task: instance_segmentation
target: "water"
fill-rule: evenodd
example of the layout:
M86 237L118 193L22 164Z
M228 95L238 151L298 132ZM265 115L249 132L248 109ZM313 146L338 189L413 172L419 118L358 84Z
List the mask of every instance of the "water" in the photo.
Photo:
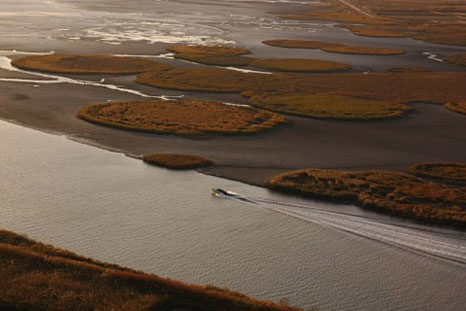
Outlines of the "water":
M257 297L277 300L287 296L294 305L316 306L323 310L462 310L466 302L464 291L466 285L465 252L465 235L455 231L421 226L364 211L355 207L317 202L284 196L259 188L192 172L174 172L145 165L142 161L67 140L64 136L51 135L1 121L0 126L1 141L0 168L3 177L0 182L0 227L104 261L116 263L160 275L195 283L210 283L231 288ZM258 204L210 196L211 187L221 187L246 195Z

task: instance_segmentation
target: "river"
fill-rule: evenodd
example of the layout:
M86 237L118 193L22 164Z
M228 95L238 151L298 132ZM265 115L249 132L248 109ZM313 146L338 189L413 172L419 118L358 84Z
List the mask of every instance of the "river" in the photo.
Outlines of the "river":
M294 304L305 307L316 306L322 310L462 310L466 302L464 291L466 284L466 238L464 234L446 229L430 228L364 211L356 207L318 202L277 194L264 189L192 172L175 172L150 166L137 159L75 142L64 137L41 132L1 121L0 126L1 139L0 168L3 177L0 182L0 227L28 235L32 238L104 261L116 263L147 272L195 283L210 283L240 291L257 297L276 300L286 297ZM214 197L209 193L212 187L225 188L247 196L257 203L247 203L237 200Z

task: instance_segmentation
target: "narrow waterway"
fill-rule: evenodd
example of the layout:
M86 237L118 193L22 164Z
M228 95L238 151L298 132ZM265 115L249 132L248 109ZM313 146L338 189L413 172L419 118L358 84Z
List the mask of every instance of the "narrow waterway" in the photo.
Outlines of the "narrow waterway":
M101 260L116 263L160 275L195 283L210 283L231 288L258 297L277 300L287 296L293 305L316 306L321 310L462 310L466 302L465 235L454 231L420 226L364 211L356 207L328 204L284 196L259 188L192 172L174 172L145 165L142 161L104 150L73 142L62 136L51 135L0 121L1 142L0 165L0 227ZM257 204L210 196L212 186L229 189L253 199Z

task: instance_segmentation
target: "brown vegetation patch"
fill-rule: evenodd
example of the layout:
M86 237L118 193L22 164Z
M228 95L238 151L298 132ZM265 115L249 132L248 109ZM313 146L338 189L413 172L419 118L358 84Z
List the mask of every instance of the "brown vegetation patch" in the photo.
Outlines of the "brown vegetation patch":
M23 69L49 72L64 73L78 73L101 74L123 74L138 73L152 71L170 70L171 66L139 58L110 56L89 56L62 54L54 54L52 55L30 56L13 60L12 64L17 67Z
M466 74L459 72L394 72L361 74L363 73L352 73L325 75L314 75L290 73L278 73L268 74L246 73L218 68L201 68L183 69L179 68L162 72L145 73L138 76L137 82L143 83L157 87L194 91L221 92L235 92L247 97L261 98L279 95L302 96L321 94L329 94L370 100L403 104L419 102L439 104L452 103L461 103L465 100L464 85L466 85ZM456 108L462 104L455 104Z
M193 100L177 101L151 100L147 101L100 103L87 105L78 112L78 116L85 120L99 124L131 130L151 132L166 134L193 135L210 133L227 134L248 134L263 131L285 122L285 118L277 114L249 107L229 105L220 103Z
M408 37L433 43L452 45L466 45L466 5L455 0L408 0L404 1L382 0L346 0L345 2L337 0L325 0L330 6L325 8L306 11L301 11L281 17L288 19L309 20L323 20L340 22L340 27L346 28L358 35L381 37Z
M227 92L240 92L246 89L256 81L261 81L263 74L245 73L237 71L219 68L177 68L164 72L151 72L142 74L137 77L136 82L160 88L173 89L189 91Z
M292 311L300 309L271 302L253 299L242 294L208 285L204 286L193 285L132 270L114 265L102 263L59 249L33 241L25 237L1 229L0 234L0 310L70 311L95 310L107 311L114 310L130 311L186 309L192 310L219 311Z
M272 178L269 182L270 187L281 190L294 192L313 197L334 200L341 200L362 205L364 207L371 208L424 222L466 227L466 188L449 186L431 182L406 174L392 172L372 171L361 171L351 172L314 169L305 169L279 175Z
M205 167L214 163L210 160L199 156L190 155L178 154L153 154L149 155L145 155L143 158L143 161L150 164L167 168L180 170L187 169L192 169L201 167Z
M369 100L329 94L316 94L304 95L292 94L290 95L280 95L265 97L255 97L251 98L251 104L259 108L291 114L309 117L340 119L358 119L362 120L392 118L397 117L410 110L410 106L391 102Z
M401 67L393 67L386 69L387 72L400 73L408 73L425 72L429 72L429 70L425 68L412 66L403 66Z
M458 102L456 103L447 103L444 105L447 109L457 113L466 114L466 102Z
M220 66L246 66L250 64L254 59L254 58L235 55L220 55L214 54L182 53L178 53L173 57L180 59L203 64L209 65Z
M444 58L447 62L458 65L462 66L466 66L466 53L462 54L460 54L447 57Z
M225 55L239 55L248 54L250 53L249 49L236 47L220 46L209 46L193 45L195 46L189 45L177 45L173 46L167 48L167 50L174 53L185 54L202 54Z
M347 64L337 62L321 60L309 59L286 58L280 59L258 59L254 61L250 64L252 66L270 70L280 71L297 72L328 72L343 71L351 69L351 66Z
M422 164L417 164L410 167L410 172L418 176L438 179L444 182L466 182L466 164L462 163L420 163Z
M375 27L367 25L362 26L360 25L353 25L343 24L336 27L345 28L349 30L356 35L372 37L391 38L402 38L409 37L409 35L396 28L384 27Z
M372 47L354 46L350 46L345 44L333 43L317 41L299 40L294 40L279 39L275 40L269 40L263 41L264 44L273 46L291 48L319 49L326 52L330 52L348 54L376 55L396 55L405 53L405 51L397 49L378 48Z

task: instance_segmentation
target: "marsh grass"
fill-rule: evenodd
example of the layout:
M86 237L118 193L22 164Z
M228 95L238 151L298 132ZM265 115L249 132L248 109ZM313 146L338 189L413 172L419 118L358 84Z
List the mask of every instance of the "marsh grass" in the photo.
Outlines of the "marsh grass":
M248 49L239 47L220 46L210 45L212 46L196 45L176 45L167 48L167 51L180 54L200 54L223 55L240 55L249 54L250 52Z
M257 59L250 63L251 66L269 70L279 71L294 72L305 72L324 73L350 70L351 66L347 64L337 62L321 60L310 59L290 58L275 58L271 59Z
M402 66L398 67L391 67L385 70L388 72L399 73L409 73L423 72L427 72L431 71L427 69L422 67L410 66Z
M458 102L456 103L447 103L444 105L446 109L450 110L451 111L463 114L466 114L466 102Z
M267 182L270 187L281 191L293 192L320 199L348 202L376 210L427 223L466 227L466 188L450 186L432 182L406 174L380 171L356 171L352 172L320 169L304 169L275 176Z
M171 69L170 65L155 62L139 58L110 56L88 56L65 54L54 54L50 55L29 56L13 60L11 65L23 69L48 72L63 73L105 74L125 74L138 73L152 71L161 71Z
M315 49L319 49L326 52L349 54L374 55L396 55L405 53L405 50L396 49L378 48L374 47L354 46L350 46L345 44L333 43L319 41L297 40L278 39L274 40L266 40L261 43L272 46L288 48Z
M193 155L177 154L151 154L143 156L143 161L150 164L171 169L181 170L198 168L212 165L213 161L202 157Z
M360 120L381 119L392 118L400 116L404 113L411 110L409 106L392 102L371 100L328 94L317 94L303 95L292 94L288 95L280 95L265 97L255 97L251 98L251 104L256 107L273 111L302 116L318 118Z
M364 13L354 9L339 0L324 0L330 6L308 11L303 11L280 16L286 19L309 20L322 20L339 22L339 27L347 28L356 35L379 37L408 37L432 43L451 45L466 45L466 5L456 0L408 0L404 1L382 0L345 0L352 5L362 9Z
M421 177L434 178L443 182L466 182L466 164L462 163L420 163L422 164L417 164L410 167L410 171L411 173Z
M275 73L267 75L254 73L246 73L218 68L180 68L166 71L140 74L137 78L137 82L157 87L190 91L223 92L241 93L245 97L250 98L251 105L267 109L294 114L300 114L326 117L337 116L348 118L354 112L355 118L368 118L372 115L376 118L396 117L409 110L406 104L417 102L440 104L445 104L446 108L462 113L464 109L464 87L466 83L466 74L458 72L423 72L416 69L396 69L392 72L363 74L359 73L353 73L325 75L319 75L291 73Z
M186 309L204 311L297 311L301 309L251 298L239 293L209 285L203 286L189 284L148 274L82 257L76 254L37 242L8 231L0 230L0 310L45 311L73 311L94 310L109 311L113 310L130 311Z
M120 102L90 104L82 108L78 113L78 117L90 122L108 126L131 130L157 133L162 134L173 134L189 136L213 133L227 135L251 134L267 130L286 122L284 117L274 113L249 107L229 105L214 102L198 101L194 100L176 101L154 100L150 101Z
M263 74L246 73L220 68L177 68L164 72L150 72L138 75L136 82L160 88L190 91L225 92L239 93L246 89L256 81L261 81Z
M460 54L447 57L444 58L447 62L458 65L462 66L466 66L466 53L462 54Z
M209 54L189 53L176 53L174 57L180 59L202 64L218 66L246 66L255 60L254 58L235 55L231 55L227 54L228 55Z

